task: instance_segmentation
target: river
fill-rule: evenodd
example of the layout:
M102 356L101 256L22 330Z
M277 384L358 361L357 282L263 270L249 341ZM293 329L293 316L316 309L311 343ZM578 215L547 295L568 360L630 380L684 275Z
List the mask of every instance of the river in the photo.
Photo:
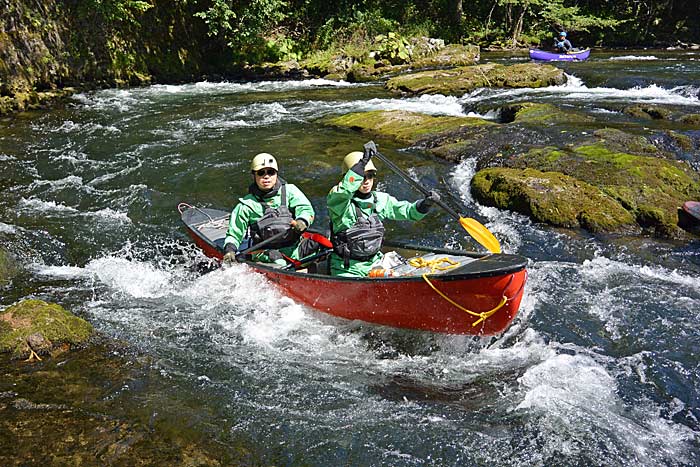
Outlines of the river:
M27 266L18 281L0 290L2 308L26 296L57 302L91 322L100 332L127 342L137 353L148 355L168 386L216 439L246 441L255 454L255 464L284 466L379 465L404 466L535 465L700 466L700 243L600 236L539 225L520 215L475 204L467 188L477 163L471 157L456 165L438 161L422 150L379 141L380 150L425 183L456 194L468 208L464 214L479 219L499 238L505 251L529 257L529 279L518 318L505 334L491 340L394 329L331 318L295 303L241 264L225 269L211 268L186 236L176 209L178 202L229 209L250 184L249 161L258 151L277 154L283 177L305 189L321 222L326 222L325 194L339 178L342 156L366 142L367 136L321 125L319 117L376 109L403 109L438 115L478 115L495 118L488 109L519 101L549 102L594 116L597 122L581 132L609 126L654 137L663 145L668 121L635 122L620 110L632 103L660 104L689 113L700 113L700 52L633 51L594 52L588 62L561 64L570 78L566 85L539 89L479 90L460 97L428 96L404 99L389 95L380 85L339 83L323 80L244 83L199 83L89 92L76 95L62 108L22 114L0 122L0 241ZM390 239L438 246L475 248L457 222L442 212L433 212L423 223L387 225ZM380 165L379 187L400 198L417 199L417 195ZM700 131L688 131L695 149L677 149L676 156L698 168ZM151 385L131 385L134 399L159 400ZM485 53L481 60L516 64L527 58Z

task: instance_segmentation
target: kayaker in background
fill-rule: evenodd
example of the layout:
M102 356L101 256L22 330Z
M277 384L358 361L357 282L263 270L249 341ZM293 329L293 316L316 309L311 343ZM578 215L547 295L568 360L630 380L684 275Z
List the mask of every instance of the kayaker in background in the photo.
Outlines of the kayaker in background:
M367 276L372 268L382 260L383 254L379 251L383 241L384 227L382 223L383 219L417 221L425 217L433 203L439 201L439 195L433 191L426 198L416 202L400 201L386 193L373 190L377 170L371 159L377 150L373 141L364 145L364 152L351 152L345 156L342 166L344 176L340 183L331 189L327 197L327 203L331 225L331 237L334 247L330 262L331 274L337 276L360 277Z
M294 259L298 259L313 252L317 244L309 239L300 239L301 233L313 222L315 214L311 203L301 190L293 184L289 184L278 175L278 163L273 155L266 153L259 153L251 160L251 173L253 181L248 189L248 194L241 198L232 211L224 244L224 262L229 263L244 259L235 255L244 238L251 239L251 246L278 234L284 233L280 238L265 246L266 252L254 255L251 260L286 265L285 255Z
M563 53L567 53L573 49L571 42L567 38L567 34L565 31L561 31L555 39L554 43L554 47L558 52Z

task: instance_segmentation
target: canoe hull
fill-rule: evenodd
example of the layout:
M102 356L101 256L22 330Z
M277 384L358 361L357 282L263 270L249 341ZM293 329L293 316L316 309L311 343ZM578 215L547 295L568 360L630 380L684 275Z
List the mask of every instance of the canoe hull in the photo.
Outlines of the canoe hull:
M588 59L590 55L590 49L586 49L582 51L569 53L557 53L545 51L537 49L530 49L529 52L530 58L534 60L545 61L582 61Z
M262 274L288 296L312 308L337 317L388 326L453 334L467 334L485 336L499 334L506 329L517 315L527 279L526 259L516 255L474 254L474 260L462 267L453 274L380 278L348 278L283 270L259 263L247 262L248 266ZM228 212L195 208L184 204L180 211L188 232L197 245L207 256L218 259L223 258L223 239ZM486 319L479 313L491 312Z
M338 317L401 328L415 329L454 334L494 335L503 332L517 315L526 282L526 270L500 276L468 279L433 276L429 277L432 287L421 277L381 279L319 277L315 275L287 274L268 268L252 265L291 297L315 309ZM463 308L476 313L485 312L498 307L505 297L505 303L492 316L482 320L449 302L445 297ZM443 295L438 294L433 287L440 291Z

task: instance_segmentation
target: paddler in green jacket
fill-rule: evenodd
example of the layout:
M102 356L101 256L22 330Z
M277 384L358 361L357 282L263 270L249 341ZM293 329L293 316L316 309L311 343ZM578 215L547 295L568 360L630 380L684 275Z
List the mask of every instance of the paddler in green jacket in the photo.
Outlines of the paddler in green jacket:
M224 262L229 263L243 259L236 255L238 248L245 237L249 237L254 245L282 233L280 238L264 246L265 251L254 255L253 260L286 265L285 255L293 259L298 259L312 252L314 246L308 244L315 243L303 238L300 243L300 235L313 222L315 214L312 205L300 189L293 184L289 184L278 175L278 164L273 155L266 153L261 153L252 158L251 171L253 182L248 189L248 194L242 198L232 211L224 244Z
M359 277L367 276L370 270L381 261L383 255L380 251L384 234L384 227L382 223L383 219L416 221L423 219L434 202L439 201L439 195L432 191L428 197L416 202L400 201L386 193L373 191L374 183L377 170L370 158L376 153L376 146L372 141L364 145L364 152L351 152L344 158L342 166L344 176L341 182L331 189L327 197L327 203L332 231L332 240L334 247L330 262L331 274L336 276Z

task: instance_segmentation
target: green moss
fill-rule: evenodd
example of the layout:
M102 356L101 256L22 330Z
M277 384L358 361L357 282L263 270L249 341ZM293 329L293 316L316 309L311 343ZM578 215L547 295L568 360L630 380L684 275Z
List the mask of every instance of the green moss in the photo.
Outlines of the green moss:
M486 126L495 124L482 119L469 117L438 117L417 113L402 111L369 111L371 112L353 113L327 119L323 122L329 125L349 128L378 136L391 138L399 142L411 144L428 135L438 135L445 132L454 131L465 126Z
M28 351L26 341L27 337L37 332L54 345L65 344L75 345L84 342L93 334L94 330L92 326L84 320L73 315L57 304L52 304L39 300L29 299L8 307L0 316L0 321L10 325L10 330L5 325L0 334L0 352L12 352L16 357L20 358Z
M583 228L593 232L612 231L630 228L634 223L634 218L618 203L599 189L593 186L557 172L543 172L532 169L523 170L500 168L490 168L478 172L472 180L472 192L479 201L504 209L513 210L529 216L535 220L557 226L572 228Z
M394 77L387 81L386 86L389 90L416 95L425 94L461 95L481 87L503 87L507 88L540 87L565 83L566 79L563 71L549 65L540 65L531 63L506 66L500 64L490 63L488 64L460 67L456 68L426 71Z
M640 226L653 229L656 235L674 237L678 232L676 225L678 221L677 209L685 200L700 198L700 176L684 163L661 158L629 154L608 148L602 141L594 144L585 144L566 150L561 150L554 148L539 148L514 158L512 166L523 168L527 167L545 171L557 171L596 187L604 193L615 200L635 217ZM642 207L653 206L653 211Z

